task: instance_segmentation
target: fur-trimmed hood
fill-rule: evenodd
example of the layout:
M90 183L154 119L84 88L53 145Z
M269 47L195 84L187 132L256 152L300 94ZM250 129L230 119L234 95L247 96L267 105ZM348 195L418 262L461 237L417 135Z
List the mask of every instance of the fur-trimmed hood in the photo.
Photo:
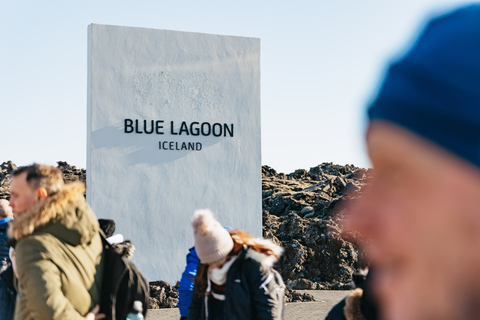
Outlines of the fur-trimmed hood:
M363 314L362 315L361 304L361 300L363 293L363 289L359 288L357 288L351 292L345 299L344 314L346 320L365 320L365 318Z
M268 255L254 250L248 247L245 258L250 258L258 262L266 268L271 268L279 260L273 255ZM271 249L274 254L280 258L284 250L281 246L277 245L269 239L256 238L252 240L256 243L260 244L265 247Z
M76 245L90 242L93 236L99 233L99 224L92 210L86 202L84 197L85 187L83 183L77 182L66 184L63 189L57 193L47 198L36 203L33 208L21 214L13 220L9 222L10 226L8 232L9 237L18 240L22 238L38 232L45 233L49 233L61 240L72 245Z

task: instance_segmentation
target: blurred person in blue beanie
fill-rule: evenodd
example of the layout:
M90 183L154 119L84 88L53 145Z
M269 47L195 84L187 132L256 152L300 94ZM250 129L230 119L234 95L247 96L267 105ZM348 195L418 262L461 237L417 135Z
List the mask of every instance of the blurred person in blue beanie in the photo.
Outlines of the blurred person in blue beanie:
M391 66L378 96L368 110L369 122L366 138L369 156L374 169L373 176L362 197L349 208L345 225L346 230L359 232L367 241L367 249L374 264L373 288L380 305L381 318L389 320L468 319L480 319L480 62L480 5L476 4L461 8L430 21L411 50L402 59Z

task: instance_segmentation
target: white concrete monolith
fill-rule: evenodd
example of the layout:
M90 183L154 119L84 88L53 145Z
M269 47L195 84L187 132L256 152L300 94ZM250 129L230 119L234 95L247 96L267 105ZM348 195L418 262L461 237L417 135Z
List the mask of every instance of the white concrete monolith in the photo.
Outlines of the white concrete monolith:
M185 266L185 256L193 243L192 215L196 209L210 208L222 225L248 230L256 236L261 236L261 143L260 120L260 40L253 38L92 24L88 29L88 114L87 143L87 200L99 218L115 219L117 232L133 242L136 249L133 261L146 276L149 281L164 280L173 285L180 278Z

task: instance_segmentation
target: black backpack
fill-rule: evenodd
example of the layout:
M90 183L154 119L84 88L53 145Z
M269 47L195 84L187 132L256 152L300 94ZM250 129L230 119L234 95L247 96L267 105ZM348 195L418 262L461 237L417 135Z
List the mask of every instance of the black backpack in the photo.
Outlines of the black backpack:
M143 315L146 316L149 300L149 284L145 278L132 262L117 252L108 242L101 233L103 247L104 269L100 307L100 313L104 313L108 319L115 320L122 320L126 319L127 314L132 311L134 301L137 300L141 301L143 305Z

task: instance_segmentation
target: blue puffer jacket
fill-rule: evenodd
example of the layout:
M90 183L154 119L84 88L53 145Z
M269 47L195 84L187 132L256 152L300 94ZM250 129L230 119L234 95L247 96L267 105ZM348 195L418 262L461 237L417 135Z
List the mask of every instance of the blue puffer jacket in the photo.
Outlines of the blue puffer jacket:
M199 262L199 259L196 252L194 247L189 249L189 253L187 254L186 259L187 264L180 281L180 285L178 289L179 293L179 299L178 306L182 317L187 317L191 299L191 295L193 290L194 284L194 279L197 273L197 266Z

